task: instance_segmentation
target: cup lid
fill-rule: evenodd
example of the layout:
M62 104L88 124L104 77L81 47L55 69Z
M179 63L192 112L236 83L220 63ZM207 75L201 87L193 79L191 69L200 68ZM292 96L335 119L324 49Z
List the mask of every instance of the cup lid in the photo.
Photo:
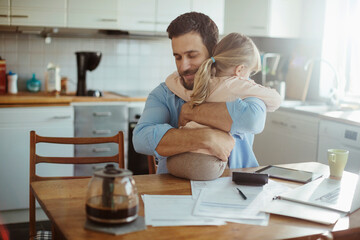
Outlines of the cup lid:
M131 176L132 174L133 173L129 170L125 169L116 168L114 164L107 164L105 167L105 168L99 170L95 172L94 171L94 176L105 178L111 178L120 177Z

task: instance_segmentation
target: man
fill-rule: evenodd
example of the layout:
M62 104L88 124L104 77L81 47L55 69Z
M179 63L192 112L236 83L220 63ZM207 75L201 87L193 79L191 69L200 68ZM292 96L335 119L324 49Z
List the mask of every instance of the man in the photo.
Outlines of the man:
M252 149L254 134L261 132L264 127L266 112L265 104L257 98L238 99L232 102L210 103L205 103L192 108L168 89L164 82L162 83L149 94L144 111L133 133L133 143L136 151L147 155L155 155L159 162L157 173L167 173L166 160L168 156L200 149L207 149L213 155L224 161L229 159L229 168L253 167L259 166ZM207 16L201 13L191 12L177 17L169 26L167 30L171 42L177 68L177 73L181 76L184 87L190 90L193 88L195 74L204 60L210 57L213 48L218 40L218 30L216 24ZM177 127L183 126L190 121L194 121L214 128L212 129L182 129ZM227 132L231 132L233 139Z

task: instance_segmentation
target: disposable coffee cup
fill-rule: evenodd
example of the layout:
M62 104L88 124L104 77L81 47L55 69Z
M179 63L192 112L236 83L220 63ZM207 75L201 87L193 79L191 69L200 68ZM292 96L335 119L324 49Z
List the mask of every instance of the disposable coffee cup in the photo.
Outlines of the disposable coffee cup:
M327 154L330 171L330 178L341 179L342 175L348 159L349 151L344 149L328 149Z

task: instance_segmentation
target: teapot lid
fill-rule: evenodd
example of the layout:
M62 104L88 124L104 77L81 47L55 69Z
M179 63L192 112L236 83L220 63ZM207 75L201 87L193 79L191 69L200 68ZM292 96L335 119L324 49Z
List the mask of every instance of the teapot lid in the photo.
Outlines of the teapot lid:
M111 178L120 177L131 176L132 174L133 173L129 170L125 169L116 168L114 164L107 164L104 168L95 172L94 171L94 176L106 178Z

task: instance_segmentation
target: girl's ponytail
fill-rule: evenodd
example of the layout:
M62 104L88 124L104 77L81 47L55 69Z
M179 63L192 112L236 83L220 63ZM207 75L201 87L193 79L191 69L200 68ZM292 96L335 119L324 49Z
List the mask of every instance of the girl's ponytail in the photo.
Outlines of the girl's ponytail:
M211 76L212 71L212 67L214 63L215 60L212 60L215 58L210 58L206 60L205 60L198 70L195 76L194 81L193 94L192 92L190 104L192 108L193 107L202 103L205 101L209 94L210 89L209 88L209 84Z

